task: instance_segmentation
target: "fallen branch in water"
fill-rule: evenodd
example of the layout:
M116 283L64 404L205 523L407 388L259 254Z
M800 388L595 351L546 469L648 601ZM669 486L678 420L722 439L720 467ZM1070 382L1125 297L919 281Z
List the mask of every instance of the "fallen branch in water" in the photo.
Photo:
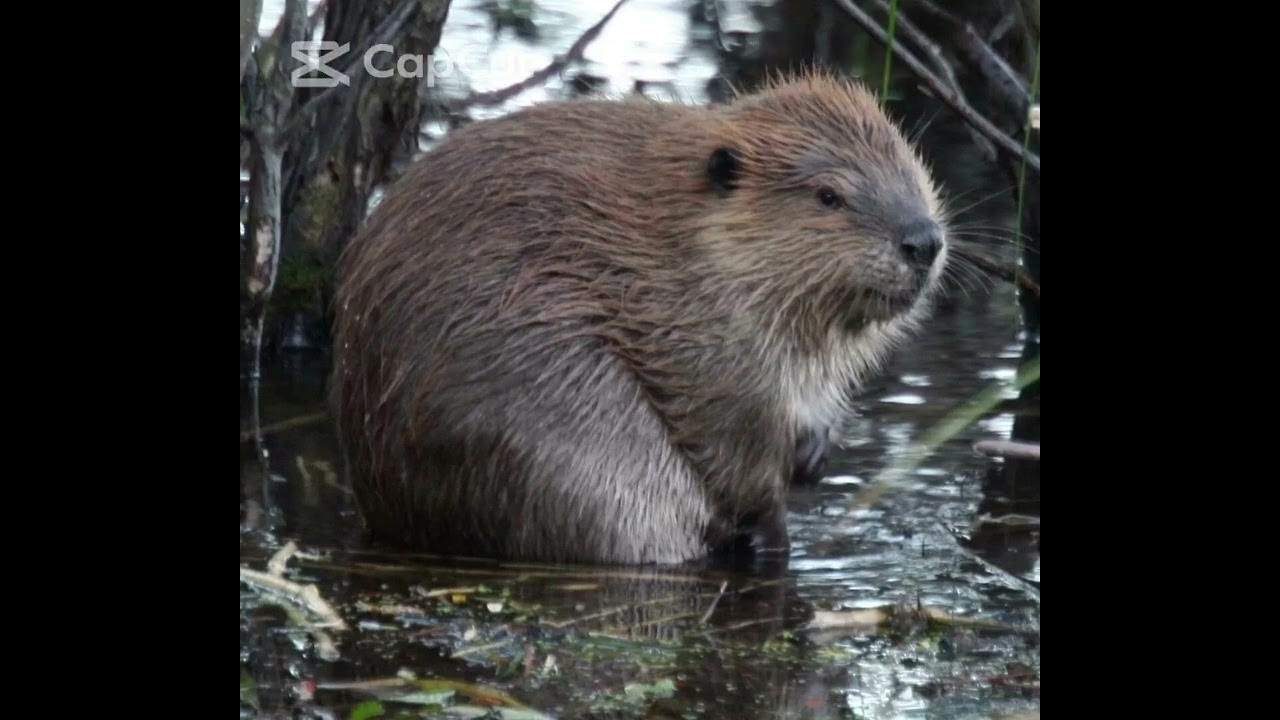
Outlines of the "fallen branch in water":
M1040 443L1026 443L1011 441L1000 441L986 440L977 442L973 446L975 452L986 456L1040 461Z
M321 596L316 585L302 585L272 574L240 567L240 581L255 588L279 595L301 606L319 617L323 618L323 622L314 626L346 631L349 627L338 614Z
M420 586L414 586L412 592L424 598L432 599L457 595L471 595L481 591L478 586L464 587L446 588L428 591Z
M845 611L815 611L814 617L804 629L811 630L850 629L876 630L892 622L934 623L947 626L994 630L1018 633L1028 632L1023 629L987 620L959 617L935 608L886 605L882 607Z
M607 23L627 0L619 0L610 11L591 27L571 46L566 54L559 56L549 64L524 80L499 90L475 94L449 104L449 109L453 111L461 110L474 105L487 106L497 105L531 88L541 84L564 69L570 64L582 60L585 50L596 38Z
M273 556L268 563L268 571L271 575L282 577L289 559L298 552L298 547L295 542L291 540Z

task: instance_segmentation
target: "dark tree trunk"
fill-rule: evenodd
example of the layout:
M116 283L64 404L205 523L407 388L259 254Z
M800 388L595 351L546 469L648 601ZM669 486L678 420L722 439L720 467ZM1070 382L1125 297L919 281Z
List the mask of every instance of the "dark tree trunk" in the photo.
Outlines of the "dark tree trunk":
M243 80L247 63L252 52L257 36L262 0L240 0L240 79Z
M330 292L328 275L345 243L363 222L373 190L393 179L417 151L420 122L428 87L428 77L370 77L364 66L364 52L369 46L381 43L393 44L394 52L376 52L372 63L378 70L396 70L396 58L406 54L423 56L422 73L429 77L431 56L440 38L450 2L446 0L374 0L359 2L335 0L328 3L325 21L325 39L350 44L351 52L339 59L337 65L349 69L350 87L300 90L300 101L320 103L291 122L282 199L285 257L292 263L316 269L325 279L298 299L301 311L315 320L326 316ZM418 70L412 62L406 66L411 71Z

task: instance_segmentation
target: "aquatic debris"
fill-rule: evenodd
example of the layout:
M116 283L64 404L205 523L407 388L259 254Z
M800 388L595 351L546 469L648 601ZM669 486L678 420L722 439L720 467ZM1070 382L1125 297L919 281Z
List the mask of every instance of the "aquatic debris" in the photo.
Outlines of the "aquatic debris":
M460 596L462 597L462 602L465 602L465 596L471 594L484 591L483 586L462 587L438 589L429 591L421 586L414 586L411 592L424 598L431 599L445 597L451 597L455 599Z
M877 630L894 623L927 624L986 629L1018 633L1023 630L987 620L955 616L939 609L900 604L866 609L842 611L815 611L814 617L805 628L809 630L848 629Z
M240 567L240 581L261 590L281 596L300 605L314 614L324 618L323 622L313 626L347 631L348 626L338 613L322 598L317 587L312 584L302 585L271 574Z
M400 604L376 604L363 601L358 601L356 606L359 611L394 616L426 616L429 614L423 609L415 606Z
M883 624L887 623L890 618L890 614L885 608L872 608L874 609L843 611L815 611L814 616L806 628L810 629L863 628L877 628Z
M278 577L282 577L289 559L298 552L298 547L296 543L291 540L283 547L272 556L268 563L268 572Z
M349 720L366 720L381 716L385 713L385 709L381 702L375 701L370 701L356 706L348 716Z
M530 708L504 692L490 687L459 681L440 679L414 680L400 677L365 681L317 683L317 688L322 690L363 692L372 695L382 702L441 706L447 714L463 717L477 717L495 712L504 718L515 720L550 720L549 716ZM450 702L456 697L466 698L471 704L454 704ZM471 714L470 708L481 710L480 714Z
M319 656L326 661L337 660L340 656L336 643L322 628L330 628L341 631L349 629L347 624L329 604L323 599L315 585L302 585L283 578L288 560L299 553L298 546L291 540L271 557L268 563L268 573L240 567L240 581L256 589L289 601L323 619L320 623L312 623L294 607L287 604L275 603L284 609L292 623L307 630L314 638Z
M663 679L651 684L641 684L635 683L627 684L624 688L624 693L627 698L633 700L639 700L669 698L675 694L676 687L672 679Z

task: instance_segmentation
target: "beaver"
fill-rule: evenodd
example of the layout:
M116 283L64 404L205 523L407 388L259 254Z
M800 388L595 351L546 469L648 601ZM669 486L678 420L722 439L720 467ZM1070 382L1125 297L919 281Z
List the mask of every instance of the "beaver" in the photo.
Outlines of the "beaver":
M339 437L367 530L380 542L447 553L546 561L634 564L702 561L724 552L782 553L789 551L785 502L788 483L820 459L857 386L924 317L947 255L946 219L934 184L919 155L865 87L830 73L811 71L778 78L721 106L697 106L643 99L580 99L543 104L455 130L407 171L369 216L340 259L335 310L333 394Z

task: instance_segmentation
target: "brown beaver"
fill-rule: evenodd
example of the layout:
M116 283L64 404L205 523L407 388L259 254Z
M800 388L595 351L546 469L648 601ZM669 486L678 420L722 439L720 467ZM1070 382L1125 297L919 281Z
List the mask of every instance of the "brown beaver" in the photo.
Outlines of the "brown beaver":
M786 551L785 491L794 472L815 461L857 384L922 315L946 258L944 223L934 186L917 155L868 91L828 74L782 78L723 107L696 107L640 100L555 102L458 129L406 172L346 251L339 271L333 388L341 439L366 525L380 541L444 552L554 561L676 563L734 547Z

